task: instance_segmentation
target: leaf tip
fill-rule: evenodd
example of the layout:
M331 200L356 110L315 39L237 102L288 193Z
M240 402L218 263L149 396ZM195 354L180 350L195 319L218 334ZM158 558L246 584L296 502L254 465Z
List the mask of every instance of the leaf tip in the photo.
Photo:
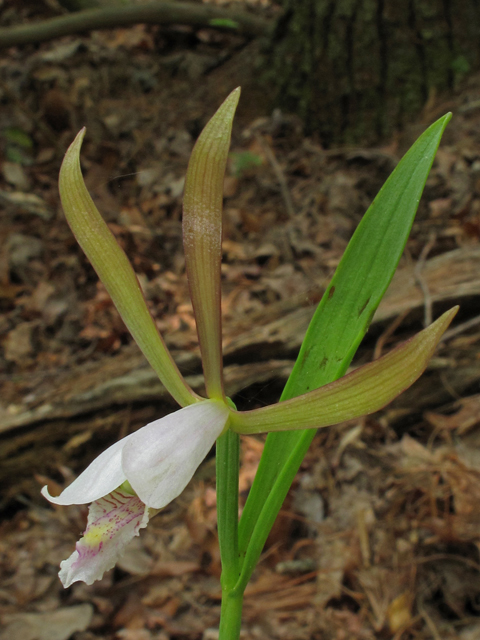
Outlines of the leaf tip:
M440 124L442 133L444 133L443 132L450 121L452 117L452 112L447 112L447 113L437 120L435 124Z
M86 132L86 127L83 127L78 133L66 151L60 170L59 177L59 188L61 196L68 187L74 178L76 173L76 170L79 169L80 153L82 145Z
M437 321L438 322L442 321L442 325L444 323L446 329L448 326L459 311L460 307L459 305L455 305L455 306L443 313Z
M457 314L460 308L460 305L456 305L441 315L434 324L439 325L439 332L441 329L441 334L443 334L451 323L454 318Z
M85 126L80 129L67 151L67 155L71 149L76 151L78 148L78 152L79 152L86 134L86 128Z
M234 114L236 110L240 97L241 93L241 87L239 86L232 91L227 97L217 112L218 115L223 111L223 115L230 121L233 120Z

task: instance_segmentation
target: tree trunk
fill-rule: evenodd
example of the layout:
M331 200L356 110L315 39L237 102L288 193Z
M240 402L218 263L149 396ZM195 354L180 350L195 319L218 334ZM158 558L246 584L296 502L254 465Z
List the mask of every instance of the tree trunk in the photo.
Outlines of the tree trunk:
M277 105L284 109L298 113L305 121L308 132L318 131L325 145L378 140L410 120L421 110L432 93L451 90L466 73L478 67L480 56L480 2L473 0L283 0L285 13L278 23L267 54L266 79L275 86Z

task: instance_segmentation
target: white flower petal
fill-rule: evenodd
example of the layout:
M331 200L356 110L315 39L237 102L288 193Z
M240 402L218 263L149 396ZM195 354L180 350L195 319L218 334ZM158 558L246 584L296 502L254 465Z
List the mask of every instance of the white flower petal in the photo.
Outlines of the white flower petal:
M132 435L122 454L122 463L126 476L132 487L145 504L156 509L162 508L181 493L192 477L195 471L222 432L228 419L229 409L222 402L206 400L187 407L147 425Z
M96 458L92 462L58 497L51 497L46 486L42 490L42 495L51 502L60 505L87 504L107 495L122 484L126 479L121 462L122 450L126 443L135 434L131 434L111 446Z
M76 545L76 551L66 560L61 563L59 576L62 583L65 588L78 581L83 581L89 585L103 577L104 572L112 568L128 543L139 534L140 529L146 527L149 519L149 509L139 498L117 490L95 502L90 506L87 526L84 535Z

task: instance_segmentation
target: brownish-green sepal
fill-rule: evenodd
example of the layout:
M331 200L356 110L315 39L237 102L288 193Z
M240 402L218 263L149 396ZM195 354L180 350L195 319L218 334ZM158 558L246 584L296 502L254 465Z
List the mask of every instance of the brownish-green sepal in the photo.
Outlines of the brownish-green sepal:
M196 401L197 397L183 379L171 357L149 311L137 278L129 261L95 206L85 186L81 172L79 155L86 129L82 129L67 151L60 171L59 182L60 197L67 220L76 238L111 297L126 326L147 359L169 392L181 406L186 406Z
M385 406L417 380L426 367L441 337L458 311L457 306L445 313L435 322L427 328L383 357L359 368L338 380L308 393L280 403L248 412L232 413L230 423L232 429L240 433L249 434L264 432L295 430L329 426L375 412Z
M223 183L231 136L232 122L240 94L239 88L231 93L205 127L197 141L191 156L186 177L183 205L183 238L187 273L202 358L207 394L210 398L224 398L223 383L221 330L221 258Z

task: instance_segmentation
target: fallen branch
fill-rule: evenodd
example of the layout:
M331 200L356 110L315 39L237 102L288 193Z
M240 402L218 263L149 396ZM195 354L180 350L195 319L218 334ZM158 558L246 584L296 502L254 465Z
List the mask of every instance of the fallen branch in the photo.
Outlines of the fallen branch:
M70 12L74 12L83 10L103 7L118 6L126 5L128 3L123 0L57 0L58 4L63 8Z
M80 11L72 14L53 18L37 23L5 28L0 28L0 49L18 45L43 42L67 35L98 29L114 28L142 23L166 25L179 24L202 28L208 27L227 30L244 35L254 37L268 34L274 26L272 22L245 12L228 10L215 6L182 2L168 3L153 2L143 5L112 7Z

